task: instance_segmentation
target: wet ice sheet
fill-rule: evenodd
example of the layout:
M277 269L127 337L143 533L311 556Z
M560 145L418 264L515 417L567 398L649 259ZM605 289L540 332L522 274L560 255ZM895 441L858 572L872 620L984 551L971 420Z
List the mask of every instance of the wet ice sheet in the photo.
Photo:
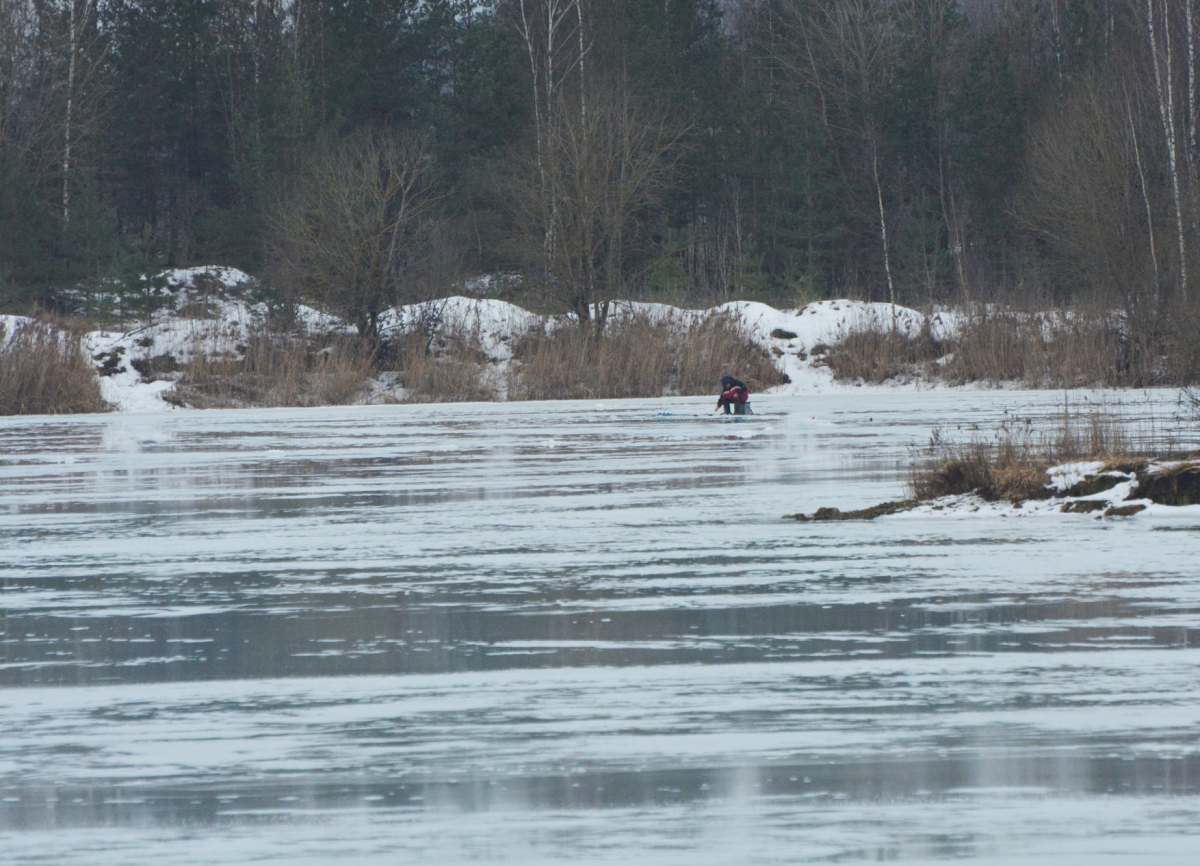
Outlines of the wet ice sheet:
M1062 395L940 393L755 399L761 415L743 423L709 417L710 402L692 400L202 413L0 423L0 527L4 609L0 681L0 845L21 859L124 862L194 862L200 844L228 859L393 861L402 854L440 860L703 862L972 858L1137 862L1136 850L1183 858L1197 815L1197 538L1194 516L1099 520L1083 515L968 515L798 526L779 517L825 505L856 508L901 495L908 448L935 427L987 427L1010 413L1055 414ZM1170 394L1133 411L1168 419Z

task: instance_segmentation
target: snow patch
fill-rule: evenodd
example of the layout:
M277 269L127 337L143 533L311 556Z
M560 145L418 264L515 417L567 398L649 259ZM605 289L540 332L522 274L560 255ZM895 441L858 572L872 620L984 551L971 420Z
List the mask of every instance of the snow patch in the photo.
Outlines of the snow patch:
M1062 492L1101 472L1105 464L1100 461L1084 461L1064 464L1046 469L1051 480L1048 486L1056 492Z

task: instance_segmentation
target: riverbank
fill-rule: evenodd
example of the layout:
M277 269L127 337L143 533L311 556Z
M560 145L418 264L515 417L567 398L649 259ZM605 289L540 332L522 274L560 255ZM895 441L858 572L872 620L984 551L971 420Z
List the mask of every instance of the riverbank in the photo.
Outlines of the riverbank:
M828 299L785 311L752 301L735 301L699 311L641 302L617 302L602 333L576 327L570 316L539 315L496 297L458 296L388 309L379 316L377 341L366 339L350 324L305 305L272 306L252 278L232 268L210 267L165 272L148 285L133 314L114 308L105 326L0 316L7 369L17 370L17 351L36 342L43 354L25 364L71 381L62 393L88 392L87 400L33 403L18 395L0 404L16 406L6 413L97 411L97 407L136 412L178 409L600 398L615 399L712 394L722 374L746 380L753 392L810 395L873 387L908 390L954 387L1087 387L1120 384L1106 372L1120 360L1101 351L1120 330L1119 317L1082 317L1065 312L1033 315L939 309L927 313L888 304ZM67 354L49 364L45 347L59 344ZM9 390L30 389L19 376ZM71 355L77 342L86 363ZM17 339L37 331L39 340Z

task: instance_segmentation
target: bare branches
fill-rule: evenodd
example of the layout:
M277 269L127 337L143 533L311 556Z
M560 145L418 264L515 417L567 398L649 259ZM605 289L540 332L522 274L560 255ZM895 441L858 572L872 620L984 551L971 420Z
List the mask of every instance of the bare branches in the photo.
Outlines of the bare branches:
M66 38L68 58L61 171L62 195L62 219L64 226L70 221L71 207L71 193L72 149L76 132L75 126L77 110L76 104L80 87L88 85L99 69L103 59L103 51L89 50L89 43L99 42L99 35L97 30L98 0L66 0L68 5Z
M647 218L669 181L679 132L673 132L664 118L640 111L624 88L589 93L586 111L578 111L563 98L556 103L542 154L517 183L511 203L516 229L521 233L526 258L548 296L586 322L594 317L598 327L603 327L610 301L627 289L641 264L635 252Z
M367 129L338 144L320 149L307 165L302 177L282 204L274 219L270 254L277 277L284 286L355 323L362 335L377 339L379 314L406 297L433 230L431 209L436 199L430 176L431 162L417 139Z

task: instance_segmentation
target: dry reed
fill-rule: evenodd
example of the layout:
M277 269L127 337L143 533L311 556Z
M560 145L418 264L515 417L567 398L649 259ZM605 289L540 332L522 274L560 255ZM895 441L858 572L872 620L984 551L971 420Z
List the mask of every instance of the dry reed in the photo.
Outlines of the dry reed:
M50 324L29 322L10 331L0 323L0 415L92 413L108 411L110 407L103 399L96 371L82 349L78 335Z
M680 317L654 317L638 312L614 318L600 334L591 328L564 326L547 335L539 331L527 334L516 342L508 389L509 399L528 400L585 398L612 399L659 397L671 393L685 395L713 393L722 375L730 374L742 379L755 391L788 381L770 358L732 317L717 313L693 322Z
M396 336L388 348L407 402L480 402L498 400L498 393L488 382L488 358L480 347L478 331L462 331L451 328L441 328L432 340L418 330Z
M1145 382L1156 374L1137 365L1134 369L1123 356L1123 337L1112 316L1081 313L1025 313L984 309L966 319L950 339L936 340L927 326L913 337L893 329L885 322L872 323L850 333L827 353L823 359L838 380L878 383L890 380L919 378L940 379L952 383L1017 381L1034 388L1065 388L1120 385Z
M1113 386L1122 384L1118 366L1120 351L1120 333L1110 317L1092 314L1024 314L1011 311L985 311L967 320L946 347L950 355L941 369L941 375L950 382L999 381L1018 381L1037 388L1066 388L1090 386Z
M195 408L266 407L301 407L352 404L364 395L375 372L373 353L367 342L357 338L344 337L331 340L320 346L285 336L276 335L253 337L238 355L198 356L185 365L173 391L164 394L165 398L178 405Z
M832 370L835 378L840 381L859 381L875 384L897 379L904 380L934 375L936 369L932 363L946 352L944 346L935 340L927 323L917 335L911 337L902 331L891 328L888 324L881 322L851 332L825 352L821 362Z
M1050 429L1035 427L1031 419L1015 419L1002 425L992 439L958 443L945 440L936 429L927 447L916 450L910 472L908 487L912 498L923 500L973 492L990 501L1005 500L1015 502L1049 497L1047 468L1064 463L1082 460L1099 461L1109 465L1129 465L1143 461L1142 452L1153 450L1162 455L1169 453L1171 445L1152 434L1132 437L1127 423L1112 411L1097 407L1085 413L1073 413L1067 404Z

